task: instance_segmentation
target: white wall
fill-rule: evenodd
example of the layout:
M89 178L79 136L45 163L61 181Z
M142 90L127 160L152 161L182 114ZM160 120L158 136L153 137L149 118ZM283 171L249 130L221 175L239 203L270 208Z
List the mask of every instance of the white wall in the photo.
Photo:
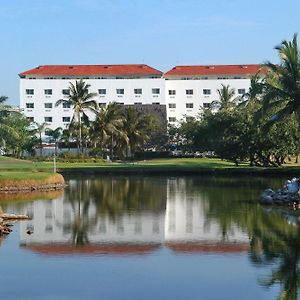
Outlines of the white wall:
M34 121L38 123L44 123L44 117L52 117L53 121L48 127L54 129L58 127L66 128L67 123L62 123L62 117L72 117L72 109L64 109L61 104L59 107L55 107L55 102L60 99L68 99L68 96L63 97L62 90L64 89L68 89L70 80L62 79L30 79L22 78L20 81L20 107L24 109L24 112L27 117L34 117ZM106 95L99 95L94 99L101 103L118 102L126 104L133 104L137 102L141 102L144 104L158 103L165 104L165 100L164 79L160 78L158 79L149 78L145 79L85 79L84 81L91 86L89 91L98 94L98 89L106 89ZM34 109L27 109L25 104L29 102L34 102ZM53 109L44 109L44 103L53 103ZM152 94L152 88L160 88L160 94L156 95ZM142 89L142 95L134 95L134 89ZM26 95L26 89L34 89L34 95ZM44 89L52 89L52 95L44 95ZM116 89L124 89L124 95L116 95Z
M228 85L236 90L236 96L238 96L238 89L243 89L247 92L250 85L250 79L216 79L218 77L199 80L193 79L188 80L176 79L153 78L133 79L84 79L86 83L91 85L90 92L98 93L96 100L100 103L118 102L126 104L132 104L137 103L150 104L155 103L166 104L167 108L167 119L172 118L176 118L177 122L173 123L174 124L188 116L195 117L199 114L200 110L204 103L210 103L215 100L219 99L217 89L221 88L221 84ZM66 79L32 79L22 78L20 81L20 107L24 109L24 112L27 117L34 117L34 121L38 123L43 123L45 117L52 117L53 121L49 127L53 129L59 127L66 128L67 124L62 122L62 117L72 117L72 109L64 109L61 105L55 108L55 103L59 98L67 99L67 96L63 97L62 93L62 89L68 89L70 80ZM49 102L53 103L53 109L45 109L43 104ZM25 107L27 102L34 102L34 109L28 109ZM45 89L53 89L52 96L43 94ZM160 94L156 95L152 94L152 88L160 88ZM26 95L25 89L34 89L34 95ZM116 95L116 89L125 89L124 95ZM106 89L106 95L99 95L97 89ZM134 89L142 89L142 95L134 95ZM203 95L203 89L211 89L211 95ZM186 90L193 89L193 95L186 95ZM169 90L175 90L177 95L169 95ZM193 103L193 108L186 108L186 103ZM177 108L169 108L170 103L175 103Z
M244 89L248 91L250 84L250 79L224 79L220 80L216 79L209 79L207 80L166 80L165 83L166 98L167 112L167 118L175 117L178 122L183 119L187 116L196 117L200 111L200 107L203 107L203 103L210 103L215 100L220 99L216 90L222 88L221 84L228 85L236 90L236 96L241 96L238 93L238 89ZM211 95L203 95L203 89L211 89ZM193 109L186 108L186 103L193 103L194 105ZM193 95L186 95L186 90L191 89L193 90ZM176 108L174 109L169 108L170 103L176 103ZM169 95L169 90L176 90L176 95Z

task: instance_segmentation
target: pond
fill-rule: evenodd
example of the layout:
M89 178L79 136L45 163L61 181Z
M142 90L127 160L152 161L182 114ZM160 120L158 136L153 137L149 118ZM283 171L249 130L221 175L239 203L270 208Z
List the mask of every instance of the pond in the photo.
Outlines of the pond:
M3 211L30 215L33 219L14 225L12 234L0 240L1 278L0 299L224 299L276 299L281 296L291 299L298 299L300 239L299 228L300 217L297 211L275 207L262 207L256 202L262 190L268 187L279 188L285 179L249 177L159 176L84 176L66 178L67 186L64 192L34 194L34 200L27 195L0 195Z

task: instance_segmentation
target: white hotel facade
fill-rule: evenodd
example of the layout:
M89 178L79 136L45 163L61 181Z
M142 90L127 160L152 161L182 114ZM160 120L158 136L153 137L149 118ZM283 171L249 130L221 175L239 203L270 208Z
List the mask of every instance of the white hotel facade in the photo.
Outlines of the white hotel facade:
M103 106L111 102L116 102L126 105L138 105L145 104L166 106L166 119L171 124L177 124L181 120L185 120L191 117L197 117L201 108L208 108L211 102L218 99L217 89L221 88L222 84L235 88L236 96L240 96L249 90L250 82L250 77L258 72L260 65L221 65L199 66L177 66L165 73L144 64L137 65L45 65L20 73L20 108L24 110L25 115L32 121L39 123L46 122L52 130L58 127L67 128L72 116L72 109L66 105L55 106L56 101L60 99L68 99L70 81L71 83L82 78L90 87L89 91L97 94L95 100Z

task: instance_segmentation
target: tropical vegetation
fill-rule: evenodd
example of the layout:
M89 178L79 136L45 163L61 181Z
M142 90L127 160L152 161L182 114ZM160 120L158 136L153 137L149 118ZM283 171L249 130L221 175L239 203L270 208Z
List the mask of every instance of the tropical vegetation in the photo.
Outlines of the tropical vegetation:
M43 155L43 137L47 136L47 141L55 144L55 153L60 145L70 149L76 147L79 155L90 155L110 159L117 158L121 159L138 157L137 153L148 151L169 151L174 150L185 155L196 153L209 153L237 164L246 163L257 166L280 166L293 157L298 158L300 151L299 135L300 113L300 58L296 33L291 41L283 41L276 49L279 56L279 64L268 62L262 65L261 70L251 78L249 90L243 95L236 95L236 91L228 85L223 85L218 90L219 97L212 102L210 108L202 108L197 118L187 118L181 121L178 126L169 126L168 131L166 124L153 115L139 111L133 106L125 106L115 103L110 103L105 106L100 106L95 99L96 94L89 91L90 86L81 80L70 83L69 94L66 99L59 99L55 105L65 105L73 109L73 116L69 125L66 129L58 128L50 131L46 124L32 124L23 116L21 112L5 104L7 99L5 96L0 97L0 147L1 151L14 156L20 157L26 152L32 155Z

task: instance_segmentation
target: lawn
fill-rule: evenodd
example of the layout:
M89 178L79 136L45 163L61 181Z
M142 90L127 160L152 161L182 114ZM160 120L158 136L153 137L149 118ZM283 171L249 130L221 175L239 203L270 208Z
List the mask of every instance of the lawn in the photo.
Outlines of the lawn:
M54 178L54 174L50 167L41 168L40 171L35 162L23 160L0 156L0 186L4 186L4 185L14 181L18 182L35 181L37 182L42 181L47 181Z
M60 170L74 168L83 168L116 169L155 169L159 168L164 169L169 168L167 169L174 168L178 169L187 168L204 168L209 169L232 168L236 168L234 163L218 159L198 158L172 158L168 159L160 159L146 160L131 162L91 162L57 163L57 168ZM35 163L37 170L49 169L53 168L53 162L41 162L39 163Z
M255 172L259 173L266 170L277 172L300 172L300 164L291 163L286 165L282 168L267 168L251 167L247 164L242 164L238 166L231 162L215 158L170 158L166 159L160 159L144 160L133 162L107 162L103 161L91 162L68 162L70 163L60 162L57 163L57 170L61 172L67 171L72 172L73 169L76 173L80 170L85 171L97 170L97 172L118 172L118 170L123 171L135 171L148 171L155 170L156 172L160 171L192 171L194 172L207 170L218 171L235 171ZM38 172L53 172L53 162L34 162L23 160L19 160L10 158L0 157L0 175L7 176L11 176L8 174L15 171L16 178L26 177L30 173L32 177L40 176Z

